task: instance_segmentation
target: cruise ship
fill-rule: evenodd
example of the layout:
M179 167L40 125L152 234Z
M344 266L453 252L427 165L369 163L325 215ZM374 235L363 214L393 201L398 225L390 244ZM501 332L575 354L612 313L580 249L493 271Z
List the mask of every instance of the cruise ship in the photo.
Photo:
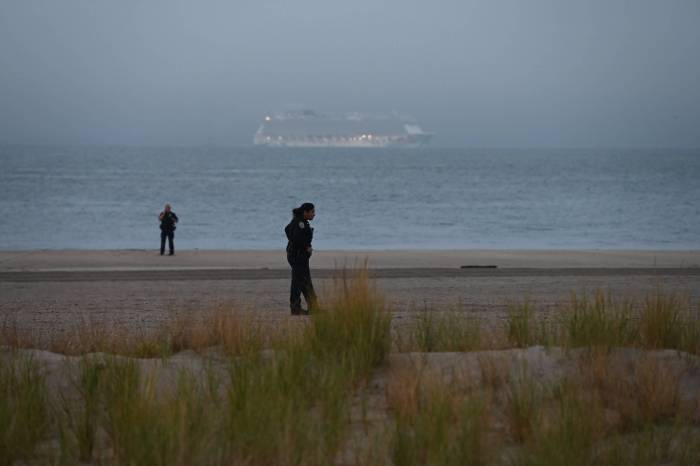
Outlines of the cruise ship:
M265 116L254 137L254 144L276 147L322 147L377 148L392 147L413 148L426 145L434 134L423 131L419 123L411 117L394 114L378 115L354 113L342 114L317 113L311 109L293 112L277 113Z

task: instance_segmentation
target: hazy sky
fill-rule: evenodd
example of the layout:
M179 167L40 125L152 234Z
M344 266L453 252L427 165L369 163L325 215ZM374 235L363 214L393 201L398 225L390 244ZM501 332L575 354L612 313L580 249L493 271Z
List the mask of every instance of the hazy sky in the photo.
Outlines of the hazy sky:
M140 0L0 0L0 143L175 144L249 144L262 116L273 110L305 107L325 111L398 111L416 116L427 130L436 131L435 145L516 147L525 146L631 146L700 147L700 0L575 0L392 1Z

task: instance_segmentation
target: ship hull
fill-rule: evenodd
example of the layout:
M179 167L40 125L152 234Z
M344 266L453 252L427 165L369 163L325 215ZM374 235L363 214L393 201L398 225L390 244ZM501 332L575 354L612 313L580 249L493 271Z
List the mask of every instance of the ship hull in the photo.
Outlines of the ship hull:
M417 148L428 144L430 140L430 136L419 138L369 141L367 140L330 140L303 138L304 139L276 139L256 136L253 141L255 145L274 147L322 148Z
M408 148L415 148L428 144L433 134L425 132L415 120L397 115L377 115L349 114L341 115L319 114L310 110L305 111L281 113L266 117L253 138L253 144L271 147L330 148L387 148L391 147Z

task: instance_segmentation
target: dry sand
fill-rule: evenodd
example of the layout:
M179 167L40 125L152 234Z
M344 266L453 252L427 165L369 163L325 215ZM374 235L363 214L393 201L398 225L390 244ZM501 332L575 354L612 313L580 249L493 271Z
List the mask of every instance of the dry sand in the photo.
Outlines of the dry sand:
M41 335L58 334L72 328L81 320L136 329L158 328L174 314L207 313L222 305L253 311L263 320L274 321L288 318L289 271L282 251L178 251L174 257L162 257L152 251L119 251L36 251L0 252L0 314L5 321ZM367 259L377 285L384 293L398 325L411 319L417 310L451 310L474 313L491 321L498 321L505 316L509 304L529 297L542 313L556 312L568 301L571 291L581 292L602 289L639 301L657 286L680 293L696 302L700 299L700 251L323 251L312 257L312 275L320 294L329 291L338 268L355 266ZM497 265L497 269L460 269L466 265Z

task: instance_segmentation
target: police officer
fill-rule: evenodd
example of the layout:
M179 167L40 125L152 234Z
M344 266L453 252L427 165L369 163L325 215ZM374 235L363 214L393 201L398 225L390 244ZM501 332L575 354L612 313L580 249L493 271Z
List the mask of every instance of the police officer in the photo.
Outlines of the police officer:
M317 300L310 276L309 262L312 252L313 229L309 222L315 218L315 206L310 203L304 203L299 207L292 210L293 217L290 223L284 228L288 241L286 250L288 262L292 270L292 275L290 295L291 315L308 314L311 309L317 308ZM309 309L305 311L301 305L301 294L303 294Z
M159 214L161 237L160 255L163 256L165 249L165 242L167 236L169 245L169 254L170 256L174 255L174 232L176 228L176 224L179 220L176 214L172 212L170 204L166 203L163 211Z

